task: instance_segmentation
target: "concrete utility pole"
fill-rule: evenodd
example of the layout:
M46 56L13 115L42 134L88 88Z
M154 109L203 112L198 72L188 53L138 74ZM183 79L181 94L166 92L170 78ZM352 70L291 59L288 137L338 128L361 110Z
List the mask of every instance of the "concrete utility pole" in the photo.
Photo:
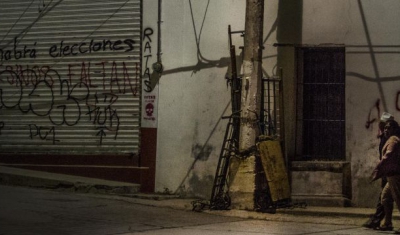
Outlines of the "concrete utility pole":
M262 68L263 28L264 0L246 0L246 14L245 25L244 48L243 71L241 101L241 121L239 143L239 150L242 151L248 150L255 145L256 137L259 135L258 120L260 112L261 90Z
M252 153L256 138L259 134L258 127L258 119L260 107L260 102L262 67L262 48L263 24L264 0L246 0L246 10L243 61L242 74L241 111L239 146L239 151L247 157L245 158L232 158L230 163L235 175L230 183L229 192L232 202L231 207L236 209L255 210L255 205L254 201L256 184L255 181L255 154Z

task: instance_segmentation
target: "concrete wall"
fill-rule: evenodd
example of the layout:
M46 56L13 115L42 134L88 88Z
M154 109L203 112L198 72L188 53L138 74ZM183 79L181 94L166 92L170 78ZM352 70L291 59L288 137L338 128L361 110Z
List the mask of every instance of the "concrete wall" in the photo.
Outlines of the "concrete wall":
M215 172L222 144L227 122L220 117L231 114L230 95L230 89L227 85L225 77L230 75L230 60L228 40L228 24L235 31L244 30L245 1L239 0L199 1L169 0L162 3L162 60L165 70L159 84L158 137L156 185L156 191L163 191L167 188L171 192L183 193L206 198L210 197ZM272 45L275 41L274 33L265 41L269 44L266 55L272 58L265 58L266 66L265 73L271 75L276 62L269 62L276 60L276 49ZM274 24L276 19L277 11L268 7L266 11L272 14L266 14L266 31L275 31ZM243 46L243 39L238 33L231 36L239 57L240 51L239 46Z
M368 184L369 176L378 159L377 121L371 122L367 128L366 122L378 118L383 111L392 112L396 118L400 118L400 106L398 99L400 71L399 66L400 32L398 11L400 2L393 0L382 1L312 0L305 1L267 0L265 6L263 71L266 77L279 75L282 68L284 82L285 98L286 145L289 158L294 155L295 105L295 64L293 47L273 47L274 42L317 45L322 44L342 44L346 46L346 161L350 162L351 171L352 199L353 205L371 207L375 205L379 191L379 183ZM158 137L156 172L156 191L180 192L205 198L209 197L225 129L226 121L220 117L230 114L230 98L229 89L226 85L225 76L230 73L227 26L232 25L232 30L244 30L245 0L197 1L169 0L162 3L162 60L165 70L159 82ZM242 38L235 34L233 45L242 46Z
M378 125L376 121L366 126L367 121L377 120L383 111L391 112L398 121L400 117L398 106L397 94L400 89L400 70L399 66L400 60L399 51L400 47L399 16L396 9L400 9L400 1L360 1L348 3L344 1L343 4L349 9L345 21L348 25L342 36L345 44L349 46L346 49L346 89L347 155L352 164L353 188L353 201L361 206L375 206L379 191L379 181L371 185L368 181L372 170L378 160Z
M371 172L378 161L378 125L377 120L382 112L387 111L393 114L397 120L400 116L397 96L400 86L398 82L400 78L400 70L398 66L400 58L399 51L400 46L399 41L400 36L397 11L400 6L399 1L358 1L315 0L311 1L303 1L302 8L302 28L301 43L313 45L328 44L343 44L346 48L346 160L351 163L352 187L352 203L358 206L373 207L376 203L379 193L379 181L370 185L369 181ZM280 64L291 63L290 55L289 58L281 60ZM286 73L292 73L289 65ZM284 43L299 43L293 40ZM289 110L286 114L288 114L294 110Z
M215 1L197 1L169 0L162 3L162 60L165 70L159 84L160 89L157 161L156 186L156 191L167 191L193 195L206 198L210 196L216 167L227 121L221 120L222 116L230 114L230 95L225 78L229 68L228 25L237 30L244 30L244 1L233 0Z

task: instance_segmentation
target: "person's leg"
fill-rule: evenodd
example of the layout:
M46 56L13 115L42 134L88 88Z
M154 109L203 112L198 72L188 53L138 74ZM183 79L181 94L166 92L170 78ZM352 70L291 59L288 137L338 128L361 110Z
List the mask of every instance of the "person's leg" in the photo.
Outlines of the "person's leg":
M384 208L382 204L381 203L381 199L379 202L376 207L376 211L374 215L374 222L380 224L380 223L384 217ZM387 182L386 176L381 179L381 189L383 190ZM382 190L380 196L379 200L380 198L381 198ZM392 204L391 208L393 208L393 206ZM392 203L393 205L393 201Z
M383 177L381 181L381 192L379 196L377 206L376 204L376 209L375 213L371 215L369 219L362 225L363 227L370 228L374 229L380 226L381 222L383 219L385 215L384 207L381 202L382 191L385 186L387 182L387 181L386 177Z
M379 226L385 215L385 211L384 207L381 202L380 198L381 198L381 194L380 196L379 201L376 207L376 211L374 215L373 216L372 220L373 224L378 224L375 227ZM388 203L390 208L393 208L393 202L388 201L387 203ZM391 202L391 206L390 204Z
M393 200L390 182L388 182L383 189L381 195L381 204L383 205L384 209L384 217L381 224L380 228L384 229L386 228L389 230L393 229L392 224L392 218L393 204Z
M400 175L395 175L397 176L392 176L387 178L388 180L388 184L390 184L390 187L392 195L394 202L396 202L399 212L400 210ZM396 231L396 233L397 235L400 231Z
M364 227L373 229L379 227L380 225L380 223L384 217L384 208L381 202L381 199L382 191L380 195L379 194L378 202L376 206L376 210L374 214L370 215L370 217L362 226Z
M379 221L379 225L383 219L385 215L385 212L384 207L380 202L377 206L376 212L374 216L376 221ZM393 197L388 197L386 198L387 208L391 209L390 210L390 212L387 212L391 214L393 213L394 201ZM382 189L386 186L387 182L386 177L385 179L381 181L384 183ZM382 195L382 190L381 193Z

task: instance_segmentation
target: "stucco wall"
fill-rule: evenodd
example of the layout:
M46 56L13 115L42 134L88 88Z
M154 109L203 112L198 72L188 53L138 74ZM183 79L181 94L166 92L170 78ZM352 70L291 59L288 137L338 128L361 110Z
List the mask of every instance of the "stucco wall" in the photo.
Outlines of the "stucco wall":
M353 203L358 206L374 207L379 193L379 183L369 184L369 176L378 159L377 121L371 122L367 128L366 122L378 118L383 111L392 112L398 120L400 114L397 94L400 89L398 81L400 77L399 32L397 10L400 6L397 0L379 1L315 0L305 1L275 1L265 1L264 43L263 66L265 76L279 75L279 67L283 70L285 97L286 146L288 155L294 155L294 115L295 109L294 98L295 86L294 51L293 47L273 47L274 43L298 43L314 45L325 44L343 44L346 48L346 159L351 165ZM174 193L180 191L205 198L209 197L227 120L221 120L221 116L230 115L230 96L225 77L229 72L228 25L232 25L232 30L244 30L245 0L197 1L170 0L162 4L162 60L165 70L159 84L158 134L156 190L163 191L167 188ZM242 47L242 38L235 34L233 44Z
M228 25L232 26L232 31L244 30L245 6L245 1L240 0L199 1L169 0L162 3L162 59L165 69L159 84L159 111L156 186L156 191L163 191L167 188L173 192L189 194L209 199L227 122L220 118L225 115L230 115L231 111L230 96L230 89L227 85L225 77L230 75L230 61L228 41ZM266 76L272 76L276 61L276 49L272 44L276 42L275 32L276 28L276 8L270 8L275 5L266 7L266 21L264 31L270 32L265 41L267 45L264 72ZM238 46L243 46L243 38L235 33L232 37L238 56L241 51Z
M164 191L166 187L171 192L184 193L207 198L210 196L215 172L226 124L226 120L221 120L222 116L230 114L230 94L225 79L229 63L228 36L228 25L231 24L233 29L241 30L245 27L243 22L244 6L243 1L192 1L174 0L169 2L163 1L162 28L162 59L165 69L159 84L160 89L157 161L156 186L156 191Z
M338 1L334 0L328 1L314 0L316 1L303 1L303 44L320 44L327 43L344 44L346 48L346 116L347 154L346 159L351 162L352 169L353 203L359 206L374 207L379 194L379 182L369 184L369 178L371 173L378 160L378 125L376 120L382 112L387 111L393 114L398 119L400 115L397 105L397 93L400 88L399 80L400 70L398 65L400 61L399 47L399 17L397 13L400 6L400 1ZM366 121L373 121L368 126Z

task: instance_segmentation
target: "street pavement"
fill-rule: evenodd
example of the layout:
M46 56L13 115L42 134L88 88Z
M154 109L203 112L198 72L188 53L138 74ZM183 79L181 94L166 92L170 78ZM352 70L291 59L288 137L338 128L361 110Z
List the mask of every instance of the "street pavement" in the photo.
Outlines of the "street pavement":
M275 214L254 213L255 214L232 210L224 211L215 211L205 210L201 212L193 212L189 199L170 199L160 200L136 198L99 194L85 194L68 191L38 189L22 187L0 185L0 235L29 235L33 234L44 235L116 235L141 234L145 235L156 234L193 234L197 235L220 234L277 234L301 235L306 234L322 235L329 234L346 235L353 234L357 235L382 234L388 234L392 232L383 232L365 229L355 223L365 220L363 218L332 216L313 216L279 213ZM256 214L260 217L252 217Z
M206 208L201 212L192 211L194 199L186 198L180 198L176 195L156 194L144 194L138 193L138 185L82 177L78 177L34 171L24 170L15 168L0 166L0 235L46 234L105 234L109 235L126 234L276 234L365 234L389 234L393 232L374 231L360 227L375 210L371 208L343 207L299 207L280 209L274 214L240 210L210 210ZM400 228L400 215L395 208L394 219L394 225L396 229Z

